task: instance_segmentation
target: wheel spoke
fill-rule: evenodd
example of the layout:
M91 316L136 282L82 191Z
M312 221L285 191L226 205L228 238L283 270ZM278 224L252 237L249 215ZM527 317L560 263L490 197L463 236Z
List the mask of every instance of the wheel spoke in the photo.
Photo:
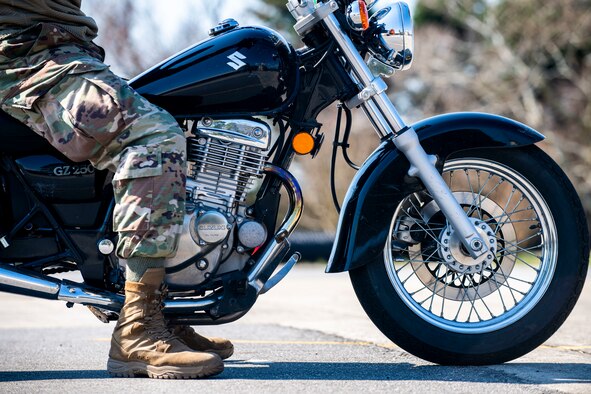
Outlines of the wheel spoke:
M445 308L446 292L450 281L447 280L447 276L451 273L452 278L451 283L453 283L455 273L449 270L447 266L445 266L446 271L444 288L443 291L443 297L441 311L440 317L441 316L442 318L445 310Z
M542 235L542 233L540 232L538 232L531 235L530 236L520 240L516 243L511 242L511 241L501 237L497 237L497 239L502 241L502 242L511 244L512 245L516 246L524 242L526 242L532 239Z
M483 200L481 193L481 191L479 191L478 196L479 197L474 197L474 198L471 204L472 205L472 209L468 211L467 217L468 216L470 216L476 209L480 209L480 206ZM490 198L489 197L493 192L497 190L497 188L505 181L501 180L487 193L487 194L488 195L484 196L484 199ZM478 198L480 204L476 205L475 206L476 200L476 198ZM482 186L484 187L483 188L487 185L486 184ZM487 182L488 184L488 179Z
M501 273L504 278L504 280L501 284L501 286L504 286L509 289L515 303L516 304L518 303L517 299L513 293L514 292L516 292L522 295L526 294L508 285L508 280L511 278L505 274L501 264L499 264L499 271L496 272L502 272Z
M497 223L497 227L495 233L495 235L499 233L499 232L509 219L510 219L511 215L513 215L516 213L515 212L525 197L521 196L514 208L511 212L506 215L507 219L503 221L500 221L500 223ZM504 210L505 212L507 211L505 210Z
M503 308L503 311L506 312L508 311L505 301L503 297L503 292L501 291L500 290L501 287L496 278L495 272L492 272L491 270L492 276L491 274L491 278L495 283L496 287L499 291L495 292L499 295Z
M508 209L509 204L513 197L515 193L516 189L517 188L513 187L511 192L508 198L507 199L506 203L502 210L505 214L507 211L507 207Z
M516 254L514 254L513 257L515 257L516 260L518 260L523 263L527 266L533 270L537 273L541 272L540 271L540 269L533 266L531 264L524 260Z
M463 285L463 281L461 282L460 282L463 290L462 294L462 298L460 301L456 315L453 319L453 321L458 321L459 315L462 308L463 303L465 299L467 293Z
M470 281L475 292L474 302L473 303L473 307L477 317L478 317L479 321L483 320L478 312L475 308L475 306L477 299L480 299L482 303L488 311L491 316L492 314L488 308L488 307L479 294L480 284L476 284L474 281L473 275L468 275L468 280Z
M510 220L503 222L503 225L511 224L528 222L535 221L539 221L539 219L537 218L532 218L528 219ZM491 219L486 219L488 220L484 221L490 225Z
M442 230L447 227L444 226L440 227L437 227L429 226L429 229L432 230ZM419 229L417 230L408 230L408 232L413 233L411 232L421 233L425 231L423 229Z
M464 172L466 176L468 185L469 185L471 194L474 196L471 205L471 209L468 213L467 216L469 216L476 210L479 217L482 221L482 217L480 209L481 202L481 194L482 190L479 189L478 194L475 194L469 174L469 170L464 170ZM477 204L476 200L478 200Z
M437 294L437 286L439 282L438 279L435 283L432 294L431 299L431 301L428 309L431 313L432 311L433 303Z
M522 248L516 245L509 242L506 243L508 243L513 247L517 248L519 252L523 252L528 254L534 257L539 259L541 257L537 255L529 251L537 248L538 250L541 245L536 245L529 248ZM517 253L513 252L506 248L505 248L498 250L497 253L501 253L508 252L508 254L516 255Z

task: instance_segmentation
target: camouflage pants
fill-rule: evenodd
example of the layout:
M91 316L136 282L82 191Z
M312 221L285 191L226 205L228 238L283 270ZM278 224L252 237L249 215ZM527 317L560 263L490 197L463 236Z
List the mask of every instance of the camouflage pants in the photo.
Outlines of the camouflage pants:
M0 102L3 110L26 124L72 161L89 161L99 169L108 169L114 172L113 185L116 204L113 220L114 228L120 234L116 252L121 258L140 257L169 257L175 254L184 214L186 145L183 133L175 119L169 114L137 94L125 81L113 74L102 61L102 49L91 43L81 43L59 28L48 24L40 24L32 28L3 37L0 41Z

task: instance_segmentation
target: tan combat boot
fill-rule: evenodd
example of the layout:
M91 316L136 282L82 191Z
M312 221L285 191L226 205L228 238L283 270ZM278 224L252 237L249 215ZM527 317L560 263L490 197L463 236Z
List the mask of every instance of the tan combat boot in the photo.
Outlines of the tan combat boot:
M168 330L180 339L190 348L195 351L214 353L221 357L223 360L228 358L234 353L234 345L228 340L223 338L213 337L206 337L196 333L194 329L187 325L177 325L168 322ZM162 299L166 299L167 295L167 289L165 285L162 296Z
M185 325L173 325L169 324L170 331L185 343L190 348L195 351L200 351L204 352L215 353L223 359L229 358L234 353L234 346L229 340L222 338L200 336L192 327Z
M162 299L160 287L164 277L164 268L149 268L138 282L126 282L125 289L125 301L112 337L107 368L109 373L114 376L123 377L147 376L154 378L174 379L179 378L185 379L212 376L223 371L223 362L218 355L210 353L193 351L168 330L161 311Z

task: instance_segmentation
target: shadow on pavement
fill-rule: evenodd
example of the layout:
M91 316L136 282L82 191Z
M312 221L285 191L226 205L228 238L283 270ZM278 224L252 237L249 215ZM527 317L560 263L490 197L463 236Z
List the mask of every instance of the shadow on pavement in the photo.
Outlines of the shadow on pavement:
M544 372L542 377L536 374L534 383L545 384L570 383L591 383L591 364L567 363L562 364L538 363L503 364L503 374L489 367L467 367L428 365L420 366L408 363L334 363L274 362L227 361L225 371L220 377L224 379L296 380L365 380L369 381L390 380L423 380L465 382L507 382L507 374L517 373L523 370Z
M449 367L433 365L419 366L408 363L332 363L248 361L226 361L225 371L214 379L231 380L337 380L362 381L392 381L401 380L467 382L508 383L507 374L517 374L526 370L537 372L527 383L546 384L591 383L591 364L567 363L563 364L541 363L519 363L502 365L503 373L489 367ZM20 371L0 372L0 382L56 380L72 380L105 379L110 378L105 370L61 370L59 371ZM515 382L523 382L521 378L515 377Z
M34 381L53 380L75 380L98 379L103 379L110 378L106 370L60 370L58 371L18 371L0 372L0 382Z
M227 361L225 371L219 378L226 379L285 380L359 380L363 381L398 380L424 380L460 382L507 382L507 374L516 374L522 370L543 372L542 378L537 373L533 379L539 384L582 383L591 383L591 364L567 363L562 364L538 363L503 364L503 374L489 367L457 367L432 365L420 366L408 363L329 363L277 362ZM515 381L523 380L516 376Z

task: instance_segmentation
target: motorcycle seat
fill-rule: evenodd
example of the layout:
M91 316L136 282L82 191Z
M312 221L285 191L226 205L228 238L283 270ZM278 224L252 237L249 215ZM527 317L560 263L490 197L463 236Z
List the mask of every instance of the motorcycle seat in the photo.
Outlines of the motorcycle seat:
M25 125L4 112L0 110L0 153L16 154L35 153L55 153L56 151L45 139L38 135Z

